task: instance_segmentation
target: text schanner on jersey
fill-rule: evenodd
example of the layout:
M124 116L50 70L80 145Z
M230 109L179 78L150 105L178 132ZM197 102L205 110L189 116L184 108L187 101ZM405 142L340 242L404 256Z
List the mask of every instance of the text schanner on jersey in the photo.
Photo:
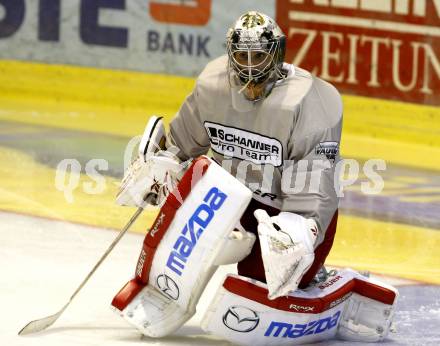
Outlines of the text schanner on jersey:
M244 130L226 126L206 121L204 125L210 138L212 150L226 157L232 157L253 162L257 164L270 164L279 167L282 163L282 144L276 139Z

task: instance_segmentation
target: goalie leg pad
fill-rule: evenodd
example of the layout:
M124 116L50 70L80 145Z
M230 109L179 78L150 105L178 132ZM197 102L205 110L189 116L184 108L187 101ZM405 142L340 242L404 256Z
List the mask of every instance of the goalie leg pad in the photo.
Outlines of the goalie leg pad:
M217 268L218 258L229 241L229 237L251 198L251 191L219 166L206 157L194 161L178 185L178 190L169 195L150 231L146 236L136 270L136 277L117 294L112 303L113 306L121 316L147 336L160 337L172 333L194 314L196 305L205 286ZM197 177L197 171L202 175Z
M378 342L384 340L388 335L391 329L395 311L395 305L398 295L397 291L392 287L376 281L367 279L362 277L358 277L357 285L362 289L373 289L379 292L383 291L384 294L392 297L389 292L395 293L395 297L393 301L389 300L385 302L359 294L354 292L350 297L345 305L338 328L337 336L342 339L357 342Z
M190 307L186 309L177 304L175 299L179 296L179 289L173 280L165 275L158 278L158 284L161 288L161 292L154 286L149 284L145 286L134 280L128 282L115 298L112 304L113 309L130 324L135 327L145 335L151 337L163 337L175 331L191 318L195 311L194 307ZM119 301L125 297L131 296L130 302L121 311L117 306Z
M386 306L390 312L393 308L398 292L392 287L365 278L351 270L345 269L330 277L324 282L291 293L287 296L269 301L267 285L245 277L233 275L229 275L219 289L202 320L202 328L206 331L221 337L231 342L243 345L296 345L316 342L356 334L356 330L342 321L348 317L352 321L349 307L359 296L363 301ZM359 334L349 340L372 341ZM359 317L357 322L362 323L368 319ZM380 320L375 324L381 324ZM363 327L358 330L363 331Z

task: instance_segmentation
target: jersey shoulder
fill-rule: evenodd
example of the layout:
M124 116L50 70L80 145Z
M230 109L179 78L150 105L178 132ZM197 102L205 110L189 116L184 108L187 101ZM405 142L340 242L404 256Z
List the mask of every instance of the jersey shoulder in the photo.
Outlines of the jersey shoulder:
M200 74L197 79L197 85L199 89L206 91L218 91L225 90L228 86L227 66L228 62L227 55L222 55L208 63Z
M343 106L341 97L337 89L331 84L315 76L312 76L312 83L310 88L302 100L300 108L300 116L304 118L305 122L312 125L316 129L327 129L341 126L342 122Z
M287 111L297 112L295 111L299 106L309 91L313 83L313 79L310 73L305 70L298 68L284 62L283 68L287 71L287 75L285 79L281 79L277 81L271 95L267 98Z

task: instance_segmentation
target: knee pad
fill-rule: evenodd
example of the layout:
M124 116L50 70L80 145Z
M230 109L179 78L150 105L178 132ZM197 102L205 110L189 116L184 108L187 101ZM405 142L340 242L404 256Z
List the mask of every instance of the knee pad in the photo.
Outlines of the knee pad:
M251 191L214 162L204 156L194 161L179 183L177 190L170 194L145 238L136 269L136 277L125 285L113 300L112 305L121 316L147 336L158 337L167 335L174 331L189 319L195 312L196 305L207 283L219 265L235 259L226 254L237 255L227 251L229 242L233 241L233 248L242 251L242 257L246 256L253 244L246 235L232 237L234 228L251 199ZM243 248L237 247L237 239L245 239Z
M202 329L237 344L246 345L296 345L317 342L334 338L361 341L377 341L381 339L371 337L371 330L375 330L383 338L388 333L398 292L392 287L364 277L354 271L345 269L330 277L324 282L310 286L303 290L297 290L284 297L269 300L267 286L255 280L235 275L229 275L217 292L202 320ZM359 301L365 302L364 309L355 309ZM384 318L377 318L380 313Z

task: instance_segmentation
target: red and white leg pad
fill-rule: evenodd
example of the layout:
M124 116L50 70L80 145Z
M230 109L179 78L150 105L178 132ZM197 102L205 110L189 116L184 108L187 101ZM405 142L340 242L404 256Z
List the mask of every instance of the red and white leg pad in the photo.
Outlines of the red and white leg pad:
M365 277L350 269L344 269L329 277L326 281L304 289L295 291L284 297L269 301L267 286L257 281L237 275L228 275L202 319L202 329L237 344L248 345L290 345L311 343L338 337L346 340L370 342L379 341L387 337L392 321L398 292L395 288L380 282Z
M196 305L204 288L219 264L243 259L250 251L256 236L245 233L233 232L234 228L251 199L251 191L214 162L206 157L201 157L193 162L178 185L178 189L168 196L153 225L145 238L137 266L135 278L125 285L113 300L112 305L121 316L147 336L160 337L172 333L190 318L195 312ZM238 251L240 255L230 252L228 248Z

